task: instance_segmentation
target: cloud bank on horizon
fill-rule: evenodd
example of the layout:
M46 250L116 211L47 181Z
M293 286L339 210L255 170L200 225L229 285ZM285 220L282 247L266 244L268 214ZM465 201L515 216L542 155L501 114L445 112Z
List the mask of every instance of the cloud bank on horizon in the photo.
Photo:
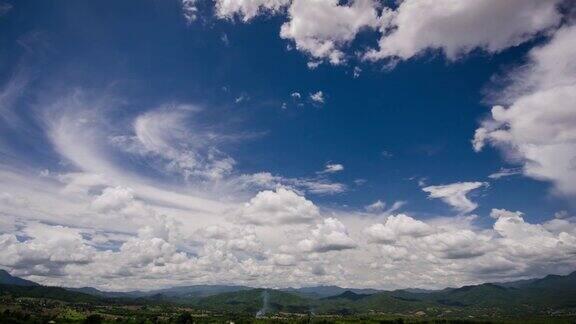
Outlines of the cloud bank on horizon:
M480 60L526 45L526 53L516 54L515 68L496 72L499 82L484 99L494 105L488 114L479 115L477 128L466 136L469 150L479 155L493 147L509 167L473 180L428 174L418 184L410 183L427 204L445 204L449 208L419 212L409 210L414 197L398 200L379 198L363 205L348 205L347 197L370 189L374 174L362 173L356 161L330 157L314 161L299 157L315 170L284 165L282 151L269 164L258 163L264 149L253 143L271 137L269 146L286 146L289 140L237 125L255 116L241 110L257 101L244 92L230 98L235 110L227 115L208 105L170 99L179 83L167 82L166 96L144 104L115 77L105 76L99 81L107 86L77 86L66 81L69 70L53 74L40 67L55 51L41 33L22 30L14 43L22 49L11 66L0 61L0 266L15 274L46 284L116 290L143 289L195 283L240 284L271 287L304 286L322 284L373 288L444 287L496 280L509 280L573 271L576 267L576 219L568 209L530 223L523 212L490 205L479 214L481 195L490 195L494 182L505 182L515 174L550 186L553 198L568 202L576 196L576 41L572 1L543 0L405 0L389 6L374 0L216 0L208 4L193 0L178 1L183 34L188 28L209 29L212 24L225 24L239 30L262 19L281 19L275 36L307 59L307 73L316 73L320 66L328 70L351 66L351 79L361 79L366 66L380 66L378 73L394 73L404 64L427 65L426 57L441 55L451 64L466 64L466 58L482 53ZM281 100L283 111L325 112L338 98L319 83L313 90L291 89ZM404 156L378 148L378 157L394 161ZM16 2L0 15L0 23L5 23L19 6ZM318 143L314 151L329 151L330 143ZM308 128L310 142L316 133L328 130ZM342 114L355 114L364 107L354 107ZM222 51L235 42L227 36ZM357 43L370 36L369 45ZM401 176L414 177L412 169ZM231 90L222 85L223 94Z

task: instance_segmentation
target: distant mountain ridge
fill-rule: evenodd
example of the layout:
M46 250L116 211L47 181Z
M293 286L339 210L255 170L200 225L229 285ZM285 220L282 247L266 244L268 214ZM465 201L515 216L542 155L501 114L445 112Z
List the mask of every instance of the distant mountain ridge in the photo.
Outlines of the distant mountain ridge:
M371 294L359 294L354 292L350 290L348 290L343 293L335 296L324 297L325 300L336 299L342 299L355 300L359 300L366 297L371 296Z
M233 285L191 285L189 286L181 286L145 291L112 292L100 290L92 287L70 288L65 288L71 291L80 292L96 296L112 298L143 298L161 295L165 297L172 298L202 297L206 297L224 293L242 291L256 289L252 287ZM278 289L281 291L300 295L311 298L322 298L339 295L349 291L358 294L363 294L368 295L377 293L382 291L374 289L364 289L344 288L336 286L312 286L314 287L292 288Z
M13 276L8 272L4 270L0 269L0 284L10 285L25 286L39 286L39 284L32 281L27 280L17 277Z
M312 287L293 288L289 288L281 289L282 291L295 293L311 297L323 298L342 294L348 291L358 294L374 294L382 291L374 289L352 288L344 288L337 286L310 286Z
M223 293L254 289L246 286L222 285L191 285L189 286L179 286L161 289L146 291L111 292L99 290L91 287L73 288L65 288L71 291L80 292L96 296L112 298L144 298L159 295L170 298L204 297Z
M382 291L367 289L347 289L335 286L326 286L284 289L273 289L251 288L244 286L207 285L184 286L150 291L118 292L107 292L88 287L82 288L71 288L45 287L1 272L0 276L13 284L0 284L0 294L8 294L18 297L46 298L67 301L81 301L89 303L173 303L179 305L187 305L193 308L232 313L247 313L252 314L273 312L328 314L363 314L372 312L395 314L424 314L428 316L486 316L518 316L556 314L576 314L576 271L566 276L551 275L538 279L499 284L495 283L487 283L433 291L407 289L391 291Z

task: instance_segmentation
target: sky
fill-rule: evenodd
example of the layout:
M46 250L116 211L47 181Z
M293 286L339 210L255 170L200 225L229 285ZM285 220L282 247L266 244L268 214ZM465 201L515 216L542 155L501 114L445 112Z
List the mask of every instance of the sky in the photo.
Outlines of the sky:
M239 284L257 287L295 287L321 285L380 288L434 288L562 274L576 270L576 65L576 4L570 0L381 0L189 0L9 1L0 1L0 267L18 276L50 285L123 291L195 284Z

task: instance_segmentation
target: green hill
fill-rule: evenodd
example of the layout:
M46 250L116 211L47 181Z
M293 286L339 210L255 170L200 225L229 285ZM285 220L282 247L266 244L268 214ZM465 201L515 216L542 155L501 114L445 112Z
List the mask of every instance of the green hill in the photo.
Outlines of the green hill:
M266 313L286 312L295 313L307 313L310 308L310 300L294 294L275 290L257 289L243 291L231 292L200 298L196 298L187 300L188 303L197 308L219 311L237 313L246 313L255 314L262 310Z
M576 271L566 276L550 275L544 278L537 280L526 285L519 289L522 293L522 297L521 301L525 304L530 305L534 305L545 308L567 308L576 309Z
M316 310L320 313L340 314L373 313L373 312L395 314L408 314L423 310L435 303L424 300L416 299L408 299L395 296L390 292L382 292L375 294L369 295L349 294L344 294L334 297L324 299L318 302Z
M508 305L516 299L518 298L518 293L514 290L492 284L480 284L482 285L470 286L466 286L448 291L444 292L432 293L427 296L429 300L433 300L443 305L452 306L468 306L491 307L495 307L503 305Z
M68 302L93 303L99 303L103 301L102 299L95 296L77 292L70 291L63 288L56 287L36 286L1 285L0 286L0 295L9 295L15 298L22 297L39 298L50 299Z

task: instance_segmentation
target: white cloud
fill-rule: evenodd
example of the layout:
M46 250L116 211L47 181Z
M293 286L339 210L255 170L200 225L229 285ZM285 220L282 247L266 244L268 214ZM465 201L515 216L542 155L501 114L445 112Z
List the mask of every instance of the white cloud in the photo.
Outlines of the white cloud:
M92 248L86 245L84 240L77 229L60 226L51 226L38 223L31 223L24 229L24 233L29 239L25 241L21 242L12 234L6 234L0 235L0 261L3 266L7 266L17 270L26 275L35 275L54 276L63 275L66 266L72 264L85 264L93 261L94 252Z
M502 238L502 242L511 258L516 258L526 260L539 259L543 261L560 263L571 254L576 253L576 240L573 234L569 234L571 225L566 226L563 230L556 232L547 229L546 225L526 223L518 212L516 215L509 214L507 217L499 217L494 225L494 229Z
M475 258L485 254L494 248L490 243L490 237L486 235L478 233L467 229L454 231L448 231L434 234L426 237L423 241L430 246L432 251L436 253L443 258L451 260L452 259L464 259Z
M497 219L510 217L508 218L521 218L524 214L518 211L514 212L513 212L503 209L492 209L490 215L491 217Z
M250 98L247 94L243 93L241 95L235 98L234 102L237 104L250 100Z
M183 15L187 23L189 24L195 21L196 21L198 13L197 5L196 0L182 0L182 5Z
M288 21L283 24L280 31L280 37L293 41L297 49L309 55L311 60L308 64L309 69L314 69L325 60L333 64L343 64L349 56L346 52L348 46L362 30L377 30L380 36L378 48L362 54L366 58L374 60L383 59L408 59L429 50L440 50L452 61L478 48L492 54L520 44L541 33L545 33L554 28L561 22L561 16L558 7L562 0L513 0L509 1L489 0L472 0L468 1L448 0L407 0L400 2L397 8L384 7L374 0L354 0L346 3L336 0L216 0L216 16L229 19L239 15L245 23L260 14L284 13L284 9L288 7ZM360 72L355 70L353 75L357 76Z
M381 211L385 208L386 204L386 203L380 200L378 200L373 203L365 207L366 210L370 212L377 212Z
M142 175L142 170L130 164L131 160L144 159L148 167L158 167L158 170L177 174L197 176L211 181L228 172L231 161L224 155L213 149L214 145L228 139L224 135L207 131L196 134L183 124L183 112L165 113L162 109L136 116L132 136L130 127L123 124L112 130L113 123L107 119L109 113L118 103L106 95L97 96L77 91L72 94L59 97L51 104L43 107L42 122L48 140L61 160L66 163L69 173L65 172L62 178L65 182L68 175L75 175L69 179L73 185L78 178L87 179L79 188L86 187L85 193L94 188L122 186L131 188L139 198L152 200L173 207L178 206L186 210L202 211L209 214L221 212L227 204L195 194L190 194L191 188L163 185L158 186L154 180ZM224 166L220 166L220 161L224 162ZM118 137L123 140L117 142Z
M492 53L520 44L540 33L559 24L561 17L557 7L561 0L513 0L509 1L491 0L471 0L467 1L451 0L407 0L401 2L396 10L385 9L380 17L382 37L379 41L379 49L367 52L367 58L373 59L392 58L408 59L427 50L441 50L449 59L453 60L476 49L480 49Z
M0 192L0 203L1 203L6 206L21 207L25 207L29 205L29 204L28 200L24 197L16 195L6 192Z
M95 209L105 211L105 210L118 209L126 206L130 202L134 200L133 191L129 188L117 186L119 187L111 187L105 188L100 196L95 197L92 203L92 205Z
M336 163L327 163L325 167L325 170L322 171L322 173L336 173L340 172L344 170L344 166L342 164Z
M556 267L565 267L569 272L571 267L570 254L576 250L575 236L571 233L574 223L565 222L560 226L552 226L551 221L543 224L530 224L525 222L520 213L500 210L493 212L502 216L497 219L492 229L479 229L471 226L470 217L456 221L439 219L429 221L425 223L404 215L393 218L395 225L383 224L375 224L364 230L373 246L379 247L379 252L383 258L379 263L397 269L403 268L407 273L418 273L417 267L425 264L442 266L442 272L447 271L458 277L465 271L483 280L495 276L506 276L534 271L538 267L548 267L552 264ZM538 245L540 239L542 244Z
M573 41L576 36L576 26L565 26L558 30L549 42L530 51L527 64L510 73L507 78L511 82L498 96L497 100L511 103L506 107L498 105L493 107L490 116L483 121L481 127L477 129L473 140L474 150L479 151L487 144L499 148L510 161L521 165L525 176L552 182L557 192L564 195L576 196L576 111L574 103L576 102L576 65L573 59L576 55L576 48Z
M523 173L522 172L522 170L518 168L501 168L500 170L496 172L489 175L488 177L491 179L498 179L515 175Z
M298 247L301 251L306 252L323 253L333 251L340 251L350 249L354 249L357 245L349 236L344 225L338 220L334 218L326 218L323 222L317 225L310 233L309 238L303 240L298 243Z
M301 94L298 92L293 92L292 94L291 92L291 96L294 100L298 100L301 99Z
M492 214L498 217L492 229L475 228L472 217L441 218L421 220L402 214L389 216L381 223L376 216L362 218L340 212L328 219L309 201L283 188L265 195L257 195L247 203L252 211L261 213L263 217L277 216L273 226L238 225L221 218L211 225L194 225L205 216L187 212L178 218L181 224L174 223L168 218L158 221L146 216L137 233L117 233L119 222L107 221L114 224L109 231L86 226L81 227L45 225L20 219L20 229L12 229L14 234L0 234L0 264L17 274L48 284L75 286L91 285L106 289L123 289L197 283L241 283L253 285L285 285L329 283L393 288L410 286L433 287L450 286L502 278L520 278L572 269L576 264L571 256L576 252L576 225L571 218L556 219L540 224L530 224L523 221L521 213L495 209ZM100 191L73 192L64 196L77 200L86 194L90 197L84 206L98 199L107 201L103 210L107 218L113 213L121 212L138 201L126 187L107 187ZM26 214L33 210L38 197L29 194L30 203L16 205ZM136 224L147 211L126 214L125 223ZM415 276L424 268L433 269L424 277ZM351 262L359 266L341 271L342 267ZM3 214L12 211L2 204L0 210ZM159 206L147 205L142 208L158 210ZM19 242L15 235L29 239ZM59 213L68 209L63 203ZM300 220L294 223L294 216Z
M352 0L349 5L341 5L338 0L294 0L288 10L290 20L282 25L280 33L281 38L293 40L297 49L309 54L314 59L326 59L333 64L340 64L344 62L345 56L342 48L351 42L362 29L375 26L378 21L375 1L367 0Z
M470 200L467 196L468 193L483 186L487 186L487 183L479 182L459 182L447 185L429 186L421 189L429 194L429 198L435 198L440 199L462 213L469 213L478 207L478 205Z
M359 78L362 71L362 69L360 67L356 66L355 68L354 66L353 73L353 77L355 78Z
M324 95L322 91L317 91L317 92L310 94L310 99L314 102L319 104L323 104L325 101Z
M371 213L380 213L384 215L387 215L392 213L398 210L403 207L406 203L405 201L395 201L390 208L386 209L387 204L380 200L378 200L373 203L364 207L365 210Z
M347 186L341 183L336 183L325 180L311 180L303 179L305 180L297 179L294 184L313 194L324 195L336 194L345 192L347 190Z
M392 288L411 286L430 287L452 286L498 279L512 279L566 272L576 267L576 225L569 215L536 224L527 223L520 212L493 210L493 227L478 228L473 217L429 218L419 219L406 215L387 215L403 204L399 201L386 211L383 203L374 205L374 213L319 209L305 194L343 192L347 186L322 178L288 178L266 172L243 175L234 174L234 159L221 150L230 137L195 122L196 109L190 107L162 108L122 120L108 120L108 115L119 110L114 100L100 101L100 94L88 100L82 94L74 93L38 107L40 123L54 160L61 161L57 169L54 165L30 166L25 158L9 167L0 162L0 187L11 190L0 195L0 265L19 275L47 284L70 286L93 286L106 289L156 288L163 286L202 283L229 283L267 286L330 284ZM430 195L467 210L476 206L466 195L478 183L459 183L450 185L428 187ZM41 169L59 170L36 177ZM188 182L174 175L188 175ZM430 269L424 276L421 269ZM240 218L226 218L231 214Z
M554 214L554 218L559 219L566 219L571 217L567 210L562 210L560 211L559 211Z
M212 130L194 131L191 127L201 127L192 123L192 116L199 111L194 108L187 106L178 106L176 107L165 107L145 113L137 117L134 123L134 136L116 136L111 138L112 143L118 147L131 153L158 158L165 163L161 164L164 171L178 173L186 178L197 177L205 179L221 179L231 173L236 163L234 159L219 150L218 146L229 138Z
M297 261L295 256L289 254L285 254L281 253L280 254L276 254L271 257L270 259L273 264L280 266L293 266L297 264L296 261Z
M384 243L390 243L394 242L403 236L416 237L420 237L428 235L432 233L432 228L424 222L417 220L403 214L400 214L389 216L384 224L374 224L365 231L371 242Z
M263 225L294 224L303 223L309 223L320 217L319 209L310 201L290 190L279 187L276 191L270 191L268 190L260 192L245 205L240 212L239 220L250 224Z
M314 70L322 64L322 61L318 61L320 60L316 61L311 61L307 62L307 66L310 70Z
M245 22L250 20L259 14L266 12L274 13L279 11L291 2L289 0L216 0L216 13L218 17L231 19L238 15Z
M253 187L261 189L274 189L279 187L283 187L303 193L307 193L319 195L329 195L342 193L347 190L347 186L341 183L333 182L327 179L321 177L311 178L290 178L273 175L267 172L258 172L260 173L242 175L231 181L236 182L241 187Z

